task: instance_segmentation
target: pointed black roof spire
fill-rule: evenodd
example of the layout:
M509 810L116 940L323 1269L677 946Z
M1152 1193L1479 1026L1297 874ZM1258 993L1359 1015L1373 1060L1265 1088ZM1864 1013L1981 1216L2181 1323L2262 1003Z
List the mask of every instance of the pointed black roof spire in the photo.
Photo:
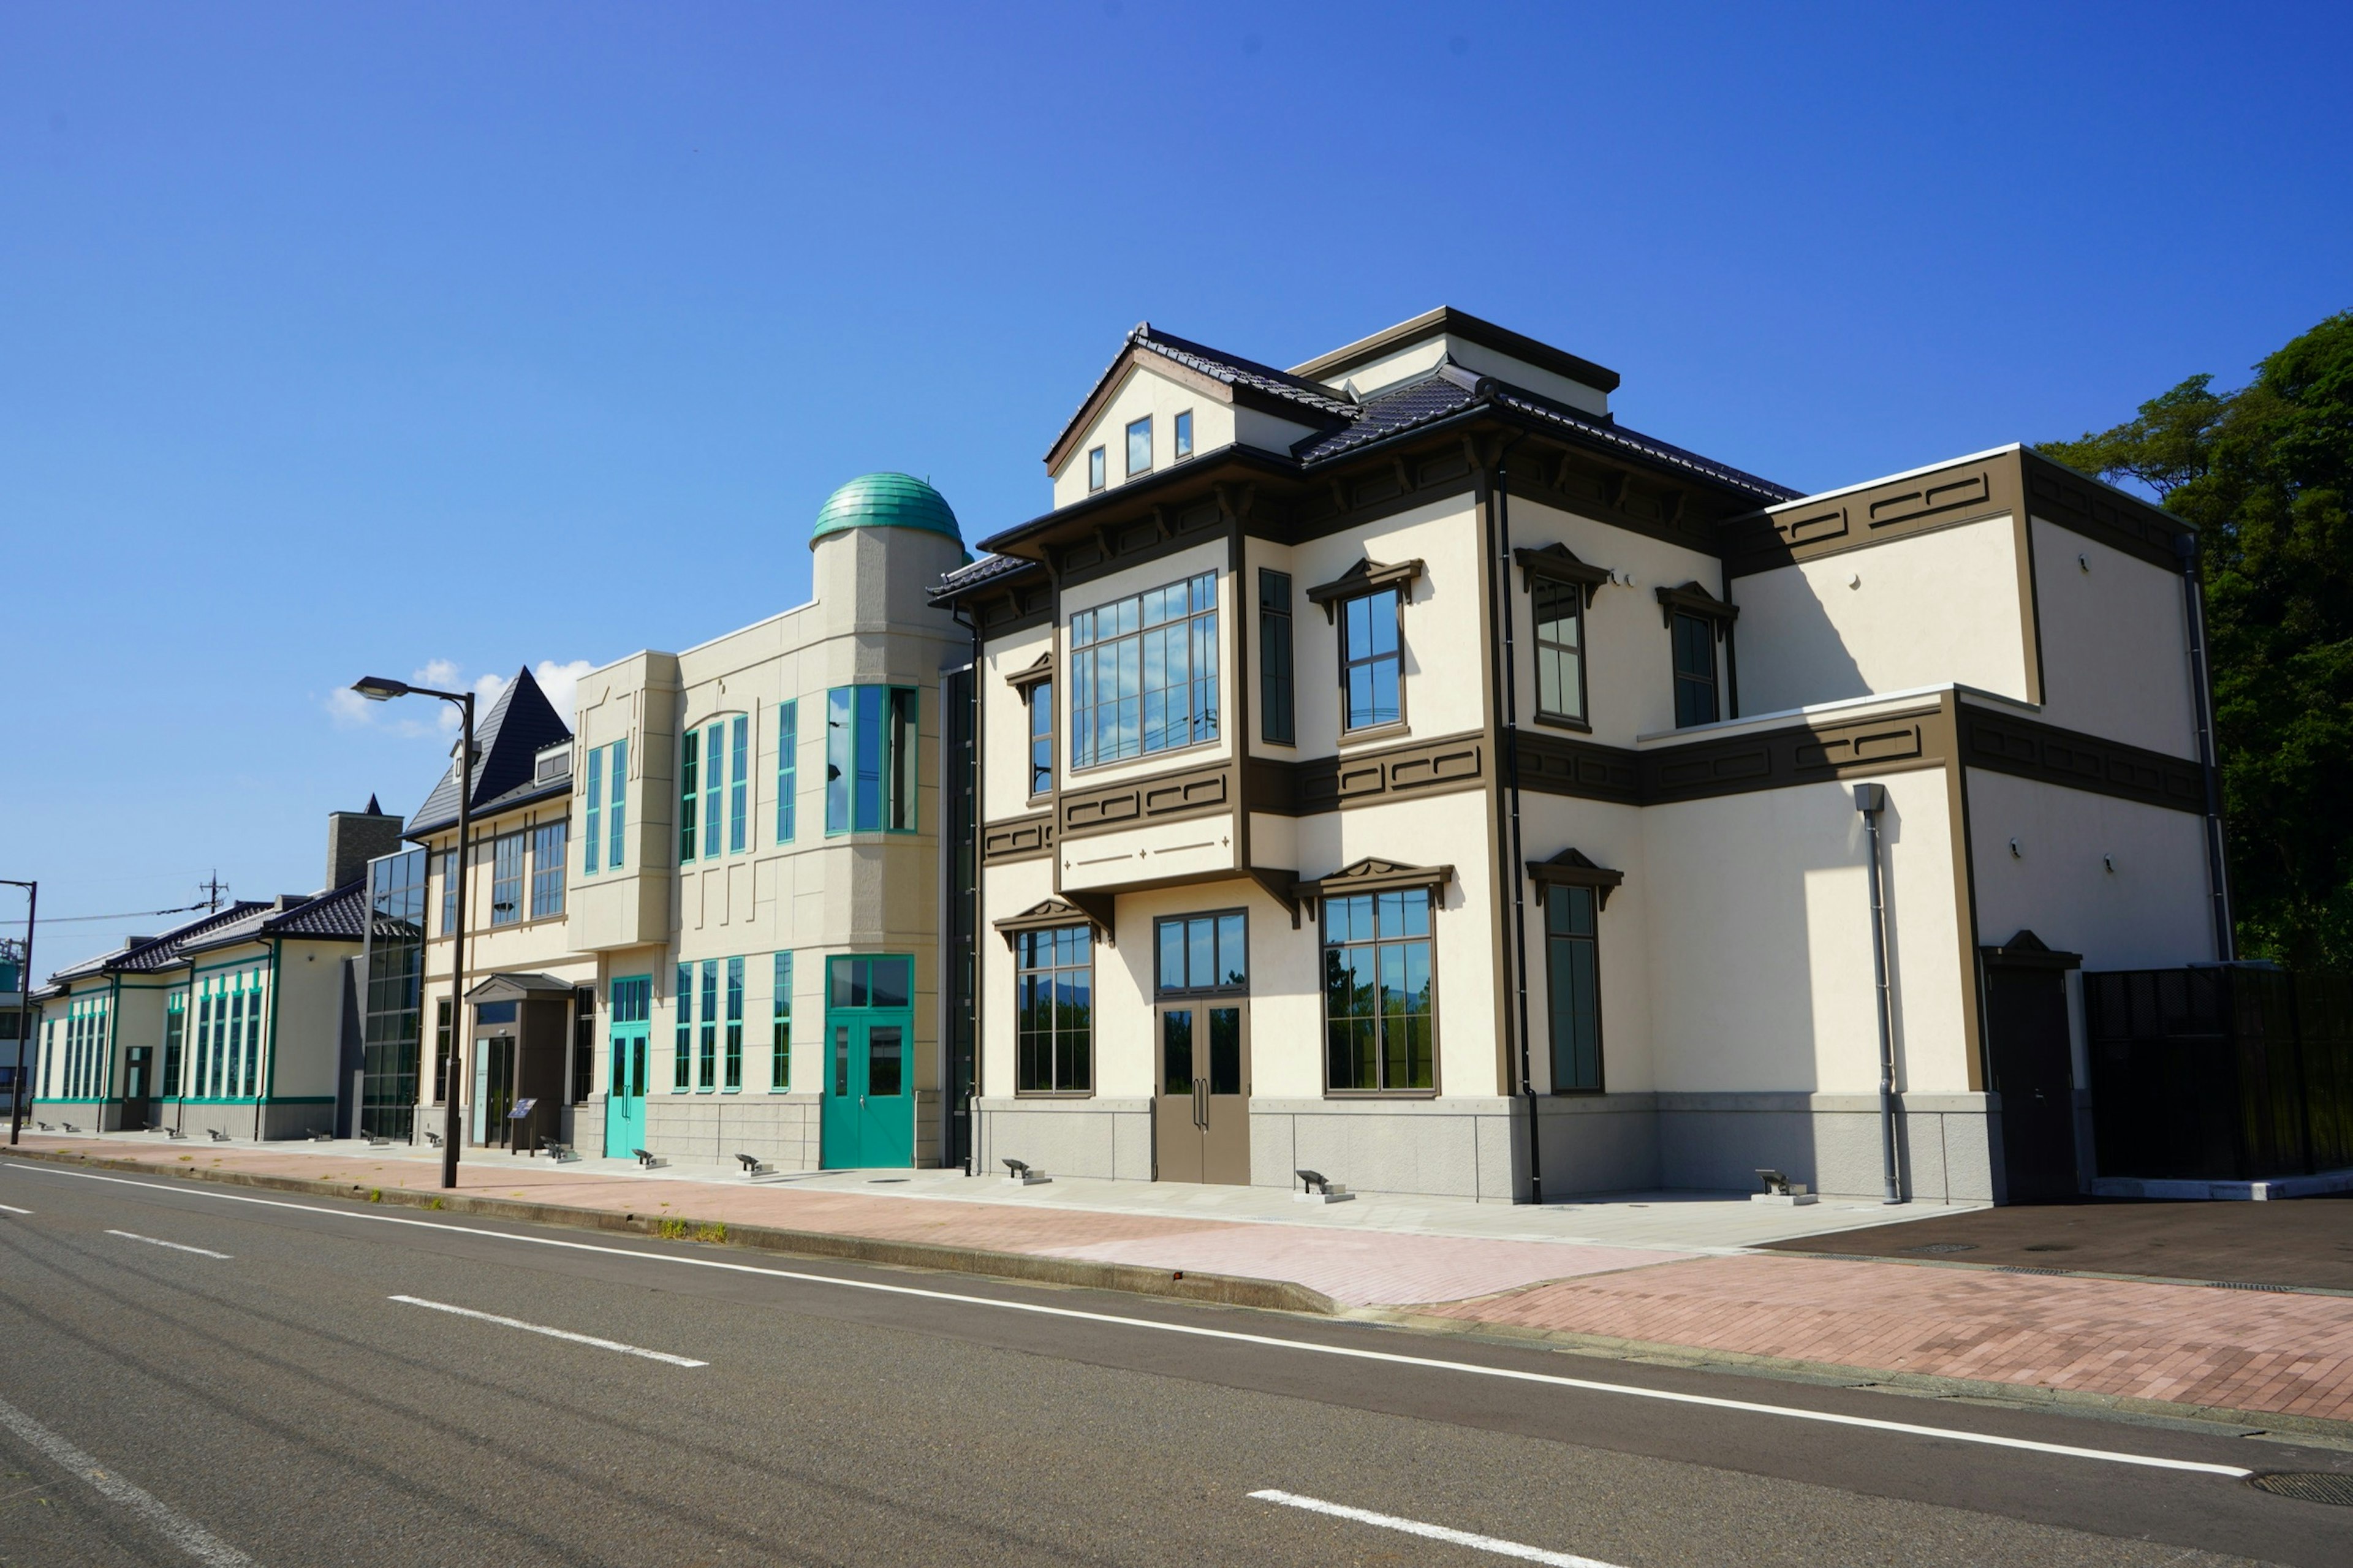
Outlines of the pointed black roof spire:
M374 816L383 815L377 795L372 792L364 815Z

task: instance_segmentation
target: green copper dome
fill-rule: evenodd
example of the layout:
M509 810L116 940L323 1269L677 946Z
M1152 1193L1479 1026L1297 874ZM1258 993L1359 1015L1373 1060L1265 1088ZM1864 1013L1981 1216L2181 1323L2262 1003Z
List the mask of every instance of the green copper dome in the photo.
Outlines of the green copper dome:
M957 520L945 500L927 483L899 472L879 472L854 479L833 492L820 510L812 533L812 542L830 533L859 527L900 527L918 529L942 534L961 543L961 533Z

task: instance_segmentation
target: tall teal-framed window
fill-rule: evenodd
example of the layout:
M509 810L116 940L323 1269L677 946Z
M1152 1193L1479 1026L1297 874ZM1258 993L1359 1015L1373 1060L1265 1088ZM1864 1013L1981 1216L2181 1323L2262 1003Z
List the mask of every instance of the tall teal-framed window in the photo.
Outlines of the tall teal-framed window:
M720 963L716 960L704 960L702 965L701 1012L698 1061L699 1068L697 1089L706 1092L715 1088L718 1048Z
M729 796L729 853L742 853L747 848L749 831L749 721L747 716L737 716L731 721L729 738L730 773Z
M674 991L675 1015L673 1092L687 1091L691 1086L694 969L691 963L681 963L676 966Z
M918 693L911 687L856 686L831 689L828 704L827 833L917 830Z
M774 979L772 995L772 1050L770 1090L781 1092L790 1089L791 1017L794 965L792 952L779 952L774 955Z
M744 1013L744 961L741 956L726 959L724 1047L723 1063L723 1087L730 1092L741 1090L743 1082L743 1059Z
M165 1027L161 1071L159 1079L160 1092L167 1097L179 1097L185 1093L182 1079L186 1034L188 993L183 989L171 992L167 996Z
M776 841L780 844L792 841L795 836L797 763L797 703L796 700L784 702L778 707L778 752Z
M594 875L599 869L599 857L602 845L601 816L603 781L604 747L588 750L586 764L586 790L584 806L585 833L583 875Z
M68 1006L64 1098L98 1099L106 1093L106 1069L109 1053L107 997L99 994L72 1000Z
M605 861L609 868L618 870L624 866L625 856L628 741L625 738L612 742L605 749L611 756L607 778L607 848Z
M727 770L726 721L723 720L707 726L703 744L702 858L713 858L722 854Z
M561 819L537 826L533 831L530 917L534 920L561 915L565 910L567 822Z
M699 766L701 736L699 731L688 730L681 738L680 787L681 791L679 819L679 858L681 867L691 862L697 856L697 810L700 800L700 782Z

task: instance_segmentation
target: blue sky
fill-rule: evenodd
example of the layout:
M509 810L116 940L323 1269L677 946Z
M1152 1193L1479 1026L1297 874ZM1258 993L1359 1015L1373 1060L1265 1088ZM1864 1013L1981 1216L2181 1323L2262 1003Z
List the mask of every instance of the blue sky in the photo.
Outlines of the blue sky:
M421 802L445 759L431 713L345 710L333 694L361 673L438 669L459 680L696 643L806 597L808 522L836 483L875 468L930 476L976 538L1045 509L1044 448L1136 320L1286 365L1444 301L1617 368L1624 422L1798 487L1822 489L1999 443L2079 433L2199 370L2235 385L2253 360L2353 300L2353 97L2343 87L2353 32L2344 7L1234 6L1087 1L1028 6L12 5L0 16L0 580L10 585L0 670L20 719L0 774L0 877L37 877L59 917L178 906L214 868L239 896L313 889L329 809ZM158 921L43 925L44 972Z

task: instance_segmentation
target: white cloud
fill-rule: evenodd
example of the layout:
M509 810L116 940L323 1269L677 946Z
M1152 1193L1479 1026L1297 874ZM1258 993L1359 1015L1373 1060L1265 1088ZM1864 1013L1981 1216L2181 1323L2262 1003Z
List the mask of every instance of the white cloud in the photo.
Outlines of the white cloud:
M337 728L376 728L402 737L454 737L461 721L457 705L431 700L375 703L344 688L329 693L323 705ZM568 727L573 720L577 683L595 666L586 658L568 661L541 660L532 671L554 710ZM448 690L464 689L462 667L453 660L436 658L411 673L412 685ZM479 718L501 696L510 678L486 672L471 681ZM428 716L425 710L428 702L435 710Z
M577 683L595 667L589 660L576 659L564 664L543 659L534 668L534 675L549 702L569 729L574 721Z

